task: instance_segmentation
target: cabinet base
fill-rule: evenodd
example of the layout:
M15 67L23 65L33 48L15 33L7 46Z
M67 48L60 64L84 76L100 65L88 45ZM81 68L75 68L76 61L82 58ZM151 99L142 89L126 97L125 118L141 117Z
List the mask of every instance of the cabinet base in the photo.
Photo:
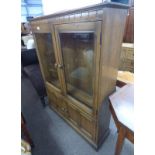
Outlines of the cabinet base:
M88 143L89 141L90 146L91 145L97 152L105 140L108 136L110 132L109 128L105 133L101 140L100 140L98 144L95 143L92 139L87 136L77 127L69 120L63 116L63 115L50 105L49 106L51 110L52 110L57 114L64 120L74 129L75 129L75 131L79 133L81 137L82 136Z
M96 150L97 151L98 151L102 145L109 135L110 133L110 129L108 128L105 132L101 140L99 141L98 146L97 144L95 148Z

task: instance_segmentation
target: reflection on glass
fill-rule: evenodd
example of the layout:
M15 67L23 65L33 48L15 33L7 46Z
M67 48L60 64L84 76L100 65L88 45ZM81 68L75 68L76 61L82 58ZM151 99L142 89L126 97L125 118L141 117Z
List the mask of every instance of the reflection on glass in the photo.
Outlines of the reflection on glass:
M55 58L54 50L52 42L52 38L50 33L39 33L35 34L36 36L37 45L39 50L40 55L42 58L42 63L44 70L45 76L47 81L51 83L57 87L60 88L60 84L59 83L57 70L55 66L56 61Z
M63 60L65 68L65 77L67 85L67 90L68 94L69 94L75 98L91 107L92 106L93 86L92 87L93 81L93 67L94 47L94 33L60 33L60 39L62 52L63 56Z

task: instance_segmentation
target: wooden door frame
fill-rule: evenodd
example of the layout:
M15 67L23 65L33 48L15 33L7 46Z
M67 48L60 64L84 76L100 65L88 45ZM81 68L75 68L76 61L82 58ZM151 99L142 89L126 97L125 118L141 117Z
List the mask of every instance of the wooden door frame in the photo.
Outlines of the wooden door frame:
M55 37L56 42L57 50L59 57L60 64L63 64L63 60L62 56L61 45L59 36L59 32L64 32L68 31L73 32L81 32L79 31L86 32L94 32L95 34L95 49L94 56L93 60L95 65L94 71L95 77L93 80L93 102L92 109L93 113L92 114L96 116L97 114L97 109L98 87L98 82L99 76L98 78L100 60L101 44L100 46L101 40L101 35L102 21L95 21L91 22L82 22L74 23L56 24L54 25ZM61 69L61 78L63 87L63 91L64 95L67 95L67 90L65 80L65 76L64 69Z
M41 71L45 85L46 87L46 83L47 79L46 81L46 76L44 72L44 65L43 65L41 56L37 41L36 36L36 34L48 34L48 32L51 36L52 43L51 41L52 45L53 43L54 54L56 62L54 63L58 63L58 59L56 54L55 39L53 31L50 27L48 22L47 21L46 25L48 28L48 29L46 28L45 30L37 31L33 31L33 37L35 42L37 55L38 57L39 63L41 70ZM60 83L60 88L57 87L51 83L50 84L54 87L61 92L62 88L61 87L60 74L57 69L58 77L58 79ZM41 23L37 23L39 24L35 25L36 27L41 25ZM45 26L45 23L44 24Z

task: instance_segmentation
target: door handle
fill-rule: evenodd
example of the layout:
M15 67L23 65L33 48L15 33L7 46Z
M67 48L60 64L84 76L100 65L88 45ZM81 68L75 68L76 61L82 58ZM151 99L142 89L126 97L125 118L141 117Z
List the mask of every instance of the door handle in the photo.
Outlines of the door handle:
M63 67L63 65L62 64L58 64L58 68L62 69Z

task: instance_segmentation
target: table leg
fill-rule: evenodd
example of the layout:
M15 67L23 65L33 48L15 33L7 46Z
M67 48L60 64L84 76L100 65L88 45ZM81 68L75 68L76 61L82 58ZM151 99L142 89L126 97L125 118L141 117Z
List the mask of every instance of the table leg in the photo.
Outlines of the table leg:
M124 141L126 132L125 127L124 129L121 125L119 129L118 136L115 150L115 155L120 155Z

